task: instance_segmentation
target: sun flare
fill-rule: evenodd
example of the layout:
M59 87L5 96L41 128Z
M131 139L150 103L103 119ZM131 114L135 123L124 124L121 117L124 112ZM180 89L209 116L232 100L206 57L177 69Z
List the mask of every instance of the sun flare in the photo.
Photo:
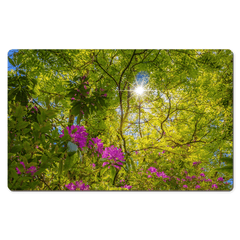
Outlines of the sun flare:
M138 95L142 95L144 91L144 88L142 86L138 86L135 90L135 91Z

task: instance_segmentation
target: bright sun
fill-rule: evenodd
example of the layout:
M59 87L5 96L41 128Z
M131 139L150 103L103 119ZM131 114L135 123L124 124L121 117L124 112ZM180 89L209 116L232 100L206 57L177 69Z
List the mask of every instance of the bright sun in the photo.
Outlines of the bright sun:
M140 86L136 88L135 91L138 95L140 95L144 92L144 88L141 86Z

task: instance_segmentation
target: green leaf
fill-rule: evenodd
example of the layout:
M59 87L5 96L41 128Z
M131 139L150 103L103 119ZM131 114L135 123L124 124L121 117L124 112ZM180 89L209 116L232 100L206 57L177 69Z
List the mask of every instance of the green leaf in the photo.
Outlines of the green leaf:
M44 123L43 122L42 116L39 114L37 114L37 119L40 124Z
M232 174L233 172L233 166L225 166L223 167L214 169L221 172L226 172Z
M25 128L23 131L24 134L26 134L32 130L29 128Z
M48 157L46 155L42 155L41 161L43 162L41 163L47 163Z
M17 173L16 169L11 167L9 167L9 175L10 177L14 177L14 179L17 179L19 176Z
M132 158L133 157L130 157L132 169L136 172L135 164Z
M45 121L47 117L47 115L45 115L49 112L44 109L41 109L41 117L42 121ZM50 109L49 111L51 111Z
M45 138L45 134L42 134L41 136L41 140L42 144L45 144L46 140Z
M8 58L8 59L12 66L13 64L14 68L16 66L13 60L9 57Z
M17 60L17 64L18 66L21 62L23 56L22 55L21 53L20 56L19 54Z
M22 174L25 170L22 164L18 163L17 166L17 167Z
M116 171L115 167L112 166L110 167L111 171L111 177L113 183L116 173Z
M82 118L82 113L80 113L77 117L77 125L80 125L80 122Z
M59 167L58 172L61 176L63 169L63 162L62 159L59 163Z
M48 166L49 165L41 165L41 168L37 169L39 170L34 174L35 176L39 175L43 172L45 171Z
M74 115L78 115L80 112L81 107L81 103L79 101L71 110L71 114Z
M53 130L52 133L53 138L55 138L59 137L58 130L58 128L57 128Z
M221 161L226 163L230 165L233 165L233 158L229 157L224 157L220 159Z
M25 155L25 156L27 160L31 158L31 154L29 153Z
M68 152L74 152L75 153L77 151L78 147L77 145L69 141L67 145L68 147Z
M30 145L29 142L24 142L23 145L24 148L27 152L30 151L31 147L30 149Z
M34 130L33 133L34 138L37 139L39 138L39 132L36 130Z
M47 114L48 119L51 119L56 117L57 111L55 110L49 110L48 109Z
M48 106L49 108L50 100L49 96L46 96L45 100L47 108Z
M30 162L32 163L28 163L27 167L36 166L37 166L39 165L35 162Z
M33 125L33 129L39 131L40 129L40 127L38 123L36 122L34 122Z
M39 130L43 133L49 133L49 132L52 127L49 122L48 124L47 122L46 126L43 127Z
M11 152L16 153L16 152L20 152L22 148L22 146L21 145L18 145L14 146L11 150Z
M13 115L17 117L21 117L27 113L23 110L23 106L17 106L17 108L16 108L14 113L13 111ZM22 95L21 97L20 101L22 99Z
M70 169L73 164L74 157L73 156L69 156L65 159L64 164L64 171L66 171Z
M56 96L55 99L55 104L57 105L60 99L59 96Z

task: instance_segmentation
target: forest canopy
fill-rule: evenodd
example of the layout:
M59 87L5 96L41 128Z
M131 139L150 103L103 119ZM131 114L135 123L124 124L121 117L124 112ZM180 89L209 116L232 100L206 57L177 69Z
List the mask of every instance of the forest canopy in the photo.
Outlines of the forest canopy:
M19 50L9 51L8 88L8 186L10 190L152 190L231 190L233 186L233 53L229 50L140 50L105 50Z

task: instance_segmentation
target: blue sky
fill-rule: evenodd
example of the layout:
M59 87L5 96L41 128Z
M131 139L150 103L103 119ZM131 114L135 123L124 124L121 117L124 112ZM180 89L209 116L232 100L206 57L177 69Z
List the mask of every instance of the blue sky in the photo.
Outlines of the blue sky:
M12 56L15 52L19 52L18 51L17 49L11 49L13 50L9 50L8 55L8 57L12 58ZM16 69L8 60L8 71L12 69L15 70Z

